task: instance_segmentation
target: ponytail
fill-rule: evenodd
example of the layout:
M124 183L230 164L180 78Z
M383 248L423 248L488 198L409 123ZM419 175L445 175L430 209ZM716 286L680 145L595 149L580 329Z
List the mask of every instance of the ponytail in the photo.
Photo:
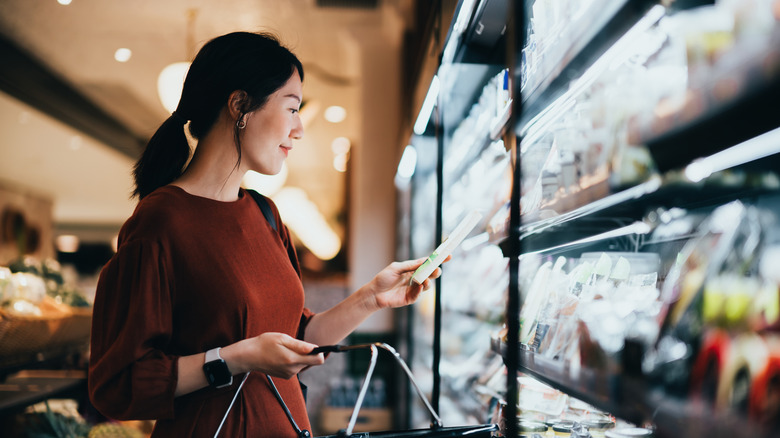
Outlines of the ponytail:
M137 196L141 199L156 189L172 182L180 176L190 156L190 147L184 132L184 124L188 121L175 111L158 129L150 139L141 157L134 166L135 189L132 196Z

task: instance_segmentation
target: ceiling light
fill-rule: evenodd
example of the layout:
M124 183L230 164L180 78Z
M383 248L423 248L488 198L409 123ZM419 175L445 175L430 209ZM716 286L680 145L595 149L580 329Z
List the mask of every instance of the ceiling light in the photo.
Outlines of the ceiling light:
M288 174L288 168L286 163L283 163L282 168L278 174L274 175L265 175L251 170L246 173L242 181L243 185L245 188L254 190L266 196L272 196L278 192L285 184Z
M419 114L414 126L414 133L418 135L422 135L426 129L438 97L440 84L438 76L436 74L432 80L431 84L425 98Z
M64 5L69 5L71 4L71 0L57 0L59 4Z
M61 235L56 237L55 241L55 245L59 252L68 253L74 253L78 250L79 244L79 238L74 235Z
M176 109L180 100L184 81L190 65L190 62L176 62L165 67L161 72L158 78L158 94L163 106L169 113L173 113Z
M334 169L342 173L346 172L347 168L348 158L348 153L342 153L338 154L334 157L333 164Z
M336 256L341 248L341 240L329 225L325 218L314 203L310 200L302 189L286 187L272 198L276 205L285 224L292 230L301 242L305 246L317 257L322 260L329 260Z
M337 137L332 141L331 146L332 152L336 155L349 153L351 146L351 141L346 137Z
M334 105L335 106L330 106L325 110L324 115L326 120L332 123L338 123L343 121L346 117L346 111L343 107Z
M185 79L191 63L184 61L180 61L168 65L159 73L157 85L159 97L163 106L169 113L173 113L176 109L180 100ZM187 33L186 37L187 53L190 54L194 52L194 23L198 13L197 9L191 9L187 11Z
M130 49L126 48L120 48L118 49L117 49L114 55L115 60L122 63L126 62L130 59L132 55L132 51Z

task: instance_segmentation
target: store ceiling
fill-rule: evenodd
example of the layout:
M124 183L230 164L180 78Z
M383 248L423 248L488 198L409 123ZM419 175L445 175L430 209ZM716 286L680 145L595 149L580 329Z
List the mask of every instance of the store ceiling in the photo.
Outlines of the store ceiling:
M134 0L130 2L98 0L74 0L67 7L56 0L3 0L0 4L0 33L54 72L139 139L145 141L168 115L158 99L156 82L159 72L169 63L189 59L203 43L214 36L236 30L268 30L274 32L301 58L306 70L304 97L311 109L318 108L308 126L305 137L290 154L288 184L303 188L332 224L344 213L345 175L334 170L330 144L335 137L346 136L357 146L360 142L360 65L361 43L371 39L403 40L400 36L410 28L413 0ZM54 199L54 222L70 224L120 224L132 210L134 202L128 199L133 154L102 141L77 140L78 132L32 110L28 111L4 94L0 100L0 115L4 119L0 150L0 182L22 188ZM334 125L323 119L323 110L330 105L340 105L347 109L347 119ZM116 49L131 48L133 57L123 64L113 59ZM188 27L189 11L197 12Z

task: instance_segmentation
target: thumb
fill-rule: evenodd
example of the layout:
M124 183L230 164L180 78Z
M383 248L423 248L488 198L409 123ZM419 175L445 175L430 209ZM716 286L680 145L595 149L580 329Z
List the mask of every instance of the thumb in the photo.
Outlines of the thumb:
M282 345L286 347L292 351L298 354L305 355L310 353L318 345L307 342L291 337L287 337L283 339Z
M427 260L427 257L423 257L417 259L404 261L400 262L396 262L397 264L398 271L403 272L416 270L420 266Z

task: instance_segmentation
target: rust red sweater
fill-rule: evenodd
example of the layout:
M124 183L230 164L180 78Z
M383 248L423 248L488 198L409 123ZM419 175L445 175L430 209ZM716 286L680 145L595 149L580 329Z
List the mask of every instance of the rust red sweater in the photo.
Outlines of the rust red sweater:
M251 196L242 189L238 201L222 202L192 195L175 186L165 186L144 197L120 231L118 253L102 268L94 305L89 373L89 394L94 405L106 416L116 419L157 419L153 437L213 437L242 376L236 376L231 387L220 389L207 388L174 399L177 376L177 357L203 352L267 332L282 332L302 339L305 326L312 314L305 308L299 266L289 232L282 223L275 205L269 201L280 228L279 233L274 231ZM296 437L293 429L261 373L251 373L219 435L227 437ZM276 385L300 427L310 429L305 404L297 379L275 379Z

